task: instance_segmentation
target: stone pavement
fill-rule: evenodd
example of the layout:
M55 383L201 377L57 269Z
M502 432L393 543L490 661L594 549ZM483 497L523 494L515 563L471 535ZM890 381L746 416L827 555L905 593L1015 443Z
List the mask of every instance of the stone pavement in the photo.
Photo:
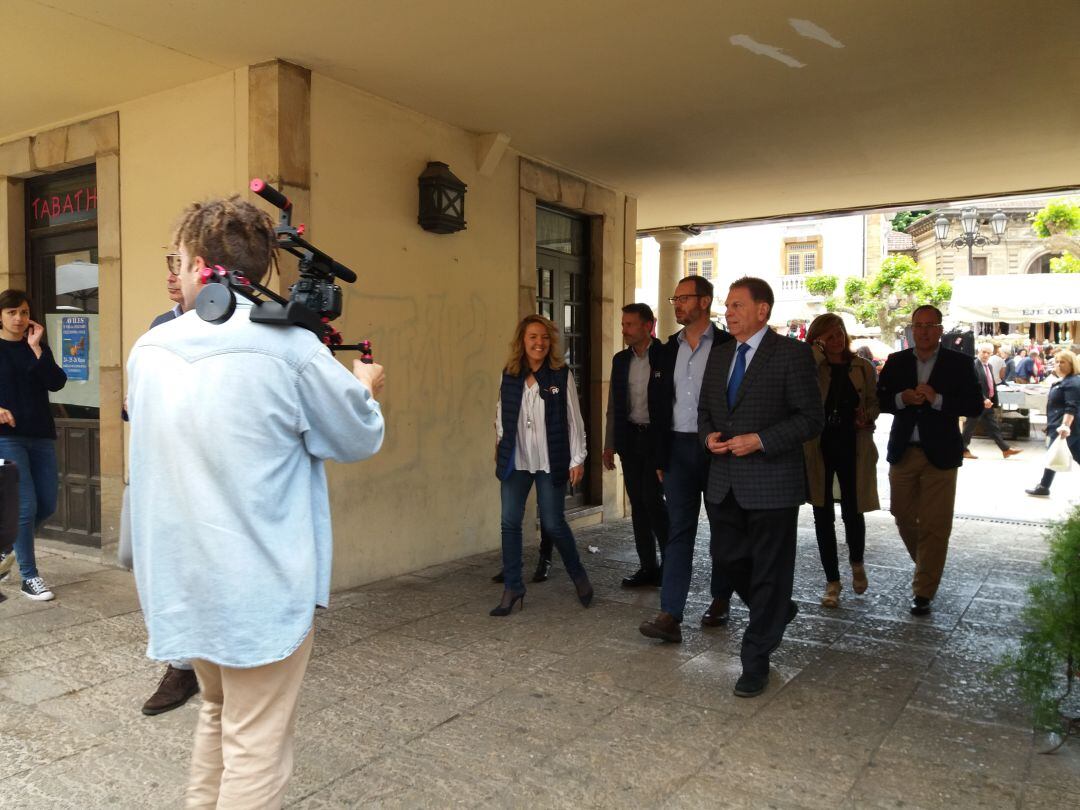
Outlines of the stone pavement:
M801 514L796 596L802 609L774 658L771 687L757 700L732 697L745 610L736 605L730 627L704 630L695 622L707 604L705 545L701 541L683 645L662 645L639 636L636 625L657 610L657 592L623 590L618 581L636 566L628 521L583 530L578 539L598 593L593 608L583 610L558 564L549 583L530 585L524 610L504 619L486 615L501 591L488 579L498 566L496 553L480 555L334 595L332 609L318 615L315 653L305 683L297 732L297 759L287 803L298 808L393 807L520 807L1027 808L1080 807L1080 742L1053 756L1039 756L1012 682L991 677L990 663L1016 643L1023 582L1037 571L1043 545L1040 528L958 520L946 575L933 616L917 620L906 612L910 564L886 513L868 515L869 592L856 598L847 587L838 611L819 607L822 580L808 507ZM143 657L145 636L130 574L69 555L45 552L40 566L59 597L50 604L31 603L5 582L8 601L0 606L0 807L135 808L180 806L198 701L153 719L138 712L163 670Z

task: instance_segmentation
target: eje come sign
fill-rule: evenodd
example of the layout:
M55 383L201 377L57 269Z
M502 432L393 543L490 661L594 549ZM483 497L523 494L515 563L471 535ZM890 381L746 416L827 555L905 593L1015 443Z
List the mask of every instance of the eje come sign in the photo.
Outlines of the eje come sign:
M96 217L97 201L96 184L33 197L29 202L32 228L53 226L92 219Z

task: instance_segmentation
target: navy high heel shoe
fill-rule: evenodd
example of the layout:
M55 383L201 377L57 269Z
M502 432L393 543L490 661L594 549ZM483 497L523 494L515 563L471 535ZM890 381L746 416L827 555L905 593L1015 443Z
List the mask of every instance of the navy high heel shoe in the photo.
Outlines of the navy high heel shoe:
M574 581L575 588L580 602L582 606L588 608L593 600L594 594L594 590L586 575Z
M492 609L488 615L501 617L509 615L513 610L515 603L520 602L520 609L523 610L525 592L513 593L509 591L504 591L502 600L499 605ZM506 602L509 597L509 603Z

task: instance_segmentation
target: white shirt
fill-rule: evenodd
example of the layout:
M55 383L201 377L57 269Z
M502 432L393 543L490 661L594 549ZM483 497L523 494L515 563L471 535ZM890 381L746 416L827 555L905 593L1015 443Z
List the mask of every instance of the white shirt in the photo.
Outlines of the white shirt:
M515 454L515 469L531 472L551 472L548 454L544 401L539 392L539 386L534 377L534 382L525 384L519 413ZM570 468L583 464L587 456L586 435L573 374L568 372L567 391L567 425L570 447ZM495 423L497 441L502 439L501 397L498 402Z

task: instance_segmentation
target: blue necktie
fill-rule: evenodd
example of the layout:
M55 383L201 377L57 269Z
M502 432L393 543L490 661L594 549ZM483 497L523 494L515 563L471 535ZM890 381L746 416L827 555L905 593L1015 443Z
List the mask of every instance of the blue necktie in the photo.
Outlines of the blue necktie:
M733 370L730 378L728 382L727 393L727 398L729 409L733 408L735 403L738 391L746 372L746 354L750 348L749 344L744 343L737 347L737 353Z

